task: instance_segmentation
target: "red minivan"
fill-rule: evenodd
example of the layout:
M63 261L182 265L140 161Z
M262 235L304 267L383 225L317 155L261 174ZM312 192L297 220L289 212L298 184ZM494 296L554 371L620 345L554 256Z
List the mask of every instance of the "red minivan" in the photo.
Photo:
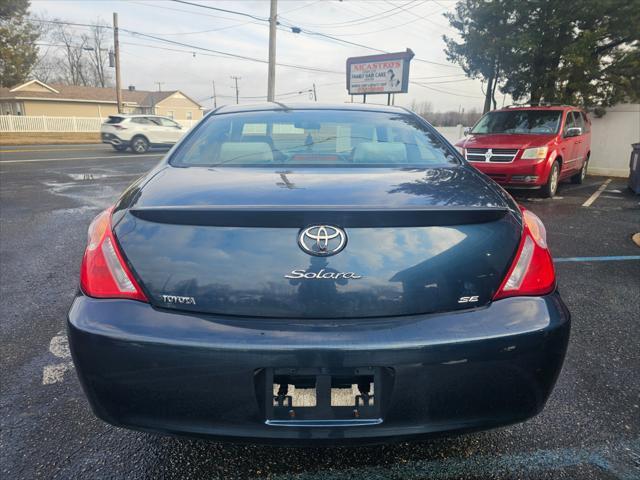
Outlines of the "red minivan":
M500 184L508 188L540 189L543 196L551 198L555 195L559 181L569 178L575 183L582 183L585 178L590 154L590 121L586 113L578 108L567 106L536 106L534 107L511 107L489 112L483 116L469 132L465 138L456 143L467 160L479 170Z

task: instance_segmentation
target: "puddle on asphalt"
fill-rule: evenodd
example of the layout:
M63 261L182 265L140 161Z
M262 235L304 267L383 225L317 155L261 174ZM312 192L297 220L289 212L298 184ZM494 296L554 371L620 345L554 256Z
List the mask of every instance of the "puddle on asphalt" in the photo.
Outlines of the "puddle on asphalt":
M112 176L107 174L87 173L69 173L68 176L72 179L76 181L87 181L106 178Z
M107 203L111 202L117 198L122 190L126 187L126 183L117 185L112 185L99 182L95 183L91 183L91 179L82 177L81 179L68 182L42 182L49 192L55 195L60 195L74 200L78 202L80 207L101 208ZM96 178L95 173L93 179Z

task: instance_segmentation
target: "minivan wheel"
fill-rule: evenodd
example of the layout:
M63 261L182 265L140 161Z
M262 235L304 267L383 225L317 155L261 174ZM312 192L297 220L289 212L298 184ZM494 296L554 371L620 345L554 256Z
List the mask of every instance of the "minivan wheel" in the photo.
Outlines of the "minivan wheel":
M557 189L559 181L559 164L556 160L552 166L549 175L548 179L545 185L541 188L541 193L544 198L551 198L555 196Z
M150 146L148 141L145 137L141 136L137 136L132 139L131 144L131 149L134 153L139 154L147 152Z
M589 159L587 158L583 164L583 165L580 171L571 177L571 179L572 183L577 184L582 184L584 181L586 177L588 166Z

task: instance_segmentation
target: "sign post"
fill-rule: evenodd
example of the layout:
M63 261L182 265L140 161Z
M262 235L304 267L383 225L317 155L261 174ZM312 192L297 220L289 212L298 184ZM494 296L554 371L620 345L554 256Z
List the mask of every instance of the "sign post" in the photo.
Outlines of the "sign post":
M410 61L415 56L410 48L403 52L348 58L346 63L347 69L347 90L350 95L363 95L363 103L366 103L366 96L372 94L387 94L388 104L391 104L391 95L397 93L408 93L409 71Z

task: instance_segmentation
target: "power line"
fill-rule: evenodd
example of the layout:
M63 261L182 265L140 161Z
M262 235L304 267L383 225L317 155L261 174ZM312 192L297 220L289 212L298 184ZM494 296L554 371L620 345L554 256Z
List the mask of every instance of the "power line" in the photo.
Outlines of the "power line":
M266 64L267 60L216 50L163 38L148 34L131 30L120 28L119 30L133 36L139 36L151 39L157 41L167 43L197 50L201 55L210 56L216 56L224 58L234 58L247 61L251 61ZM284 63L276 63L279 66L323 73L342 74L343 76L344 72ZM336 38L329 35L304 30L305 33L311 33L328 39L377 51L383 53L388 53L388 52L364 45ZM93 28L95 25L52 20L34 19L36 21L47 23L67 25ZM428 89L442 93L467 97L472 98L481 98L479 97L456 93L437 89L421 82L411 81L412 83ZM145 47L191 54L195 55L195 51L188 51L156 46L126 42L126 44L136 45ZM427 63L456 68L459 67L453 65L443 64L419 58L413 60ZM187 2L181 1L181 3L188 3L194 5L198 5ZM110 25L103 28L112 28Z
M287 14L301 9L310 7L311 6L321 2L322 0L316 0L307 4L282 12L283 13L279 15L286 14Z
M412 77L412 80L419 80L436 79L454 77L466 76L466 74L450 74L446 75L433 76L417 77Z
M135 37L142 37L187 48L216 54L225 58L233 58L267 64L269 61L253 57L236 54L185 43L163 38L157 36L122 28L118 29ZM279 66L298 69L322 73L344 74L344 72L333 70L324 69L316 67L309 67L300 65L284 63L276 63ZM48 23L92 28L94 25L59 21L53 20L33 19L34 21ZM193 50L186 53L194 54ZM111 28L113 27L107 26L103 28Z
M405 12L406 12L412 15L418 19L422 19L436 26L441 28L445 27L445 26L434 21L428 18L425 18L428 16L420 16L409 10L402 7L398 7L400 8ZM384 1L388 4L393 5L389 0Z
M196 52L190 50L186 50L157 45L151 45L142 43L130 42L121 42L121 44L149 48L166 51L181 53L185 53L193 56ZM315 67L308 67L278 63L277 65L292 68L307 70L320 73L326 73L344 75L344 72L320 69L316 69ZM208 57L221 58L228 58L227 56L223 55L198 51L197 55ZM261 63L266 63L268 61L255 59Z
M305 33L309 35L318 36L339 42L345 44L378 52L379 53L390 53L387 51L383 50L329 35L324 33L310 30L282 22L280 23L296 32L293 33ZM219 8L208 5L204 5L183 0L172 0L172 1L197 7L233 14L249 17L253 19L265 22L269 22L269 19L233 10ZM452 65L419 58L414 58L415 61L452 68L458 68L460 67ZM412 0L405 4L395 7L390 10L402 9L407 5L417 0ZM423 0L420 4L424 3Z
M330 23L323 23L309 24L310 26L317 27L333 27L342 28L351 27L355 25L359 25L371 21L375 21L379 19L373 17L382 17L387 18L401 12L394 13L390 13L392 12L413 3L418 0L411 0L401 6L396 6L388 10L357 19L349 20L344 22ZM424 1L419 4L412 7L418 6L424 2Z
M185 13L192 15L194 13L193 10L184 9L172 7L168 7L160 4L161 2L157 2L153 4L150 4L139 1L131 0L127 0L127 3L131 3L148 7L157 8L174 11L178 12ZM216 15L202 12L198 15L207 17L227 20L233 20L226 16ZM245 23L250 23L249 21Z
M390 53L389 51L379 49L362 44L335 37L330 35L319 32L310 31L299 27L295 27L297 31L296 33L304 33L325 38L331 40L341 43L351 45L385 54ZM413 61L415 61L450 68L459 68L459 66L437 62L417 57L413 57ZM293 32L294 25L289 26Z
M276 94L277 99L278 98L296 96L306 94L313 93L313 88L308 89L300 90ZM259 95L257 96L238 96L239 99L246 100L262 100L266 99L266 95ZM235 99L237 97L234 95L222 95L218 94L217 97L220 98L231 98ZM213 99L213 96L209 96L197 101L200 102Z
M405 24L404 32L411 34L422 40L427 34L439 36L439 33L431 29L418 28L414 23L420 19L413 19ZM371 11L374 8L381 8L378 2L374 2L366 4L359 2L357 5L364 8L367 13ZM384 18L376 22L382 25L386 25ZM360 36L363 32L358 32L351 35L353 36ZM425 15L431 15L437 12L434 11L430 11ZM376 32L368 31L370 32L364 32L370 35ZM418 16L412 12L408 12L416 17ZM388 30L390 28L385 28L380 31ZM409 9L405 9L407 12Z
M437 81L433 82L429 82L423 83L426 85L442 84L455 83L463 82L467 81L471 81L474 79L470 78L465 78L461 79L456 79Z
M439 89L420 82L410 81L410 83L417 85L430 90L445 94L454 95L462 97L473 98L479 99L485 97L473 95L468 95Z
M349 33L349 37L358 36L369 35L402 27L412 24L423 19L431 22L427 17L432 15L436 12L430 12L424 15L418 15L406 8L403 9L400 5L395 8L399 8L406 12L411 13L415 18L411 20L404 22L398 23L393 25L378 29L364 32ZM338 37L346 36L347 35L341 34L332 34ZM425 32L421 32L420 36L423 36ZM418 5L415 5L408 8L413 8ZM375 19L371 21L378 21ZM392 5L390 2L386 2ZM436 35L439 35L436 31Z
M120 29L123 31L136 36L140 36L152 39L157 41L164 42L188 48L214 53L228 57L261 63L268 63L267 60L221 51L176 41L125 29ZM293 64L283 63L275 63L279 66L324 73L331 73L342 74L345 72L341 72L314 67L310 67Z
M350 33L349 36L353 37L354 36L360 36L369 35L395 29L402 27L405 27L422 19L424 17L419 17L406 22L397 24L387 27L375 30L372 30L365 32ZM345 35L334 34L335 36L340 37ZM436 35L441 35L436 32L435 31Z
M194 3L184 0L172 0L173 2L178 3L199 7L222 12L227 13L238 15L254 19L255 20L265 21L268 22L268 18L260 17L250 14L243 12L231 10L226 9L218 7L214 7L209 5L205 5Z

